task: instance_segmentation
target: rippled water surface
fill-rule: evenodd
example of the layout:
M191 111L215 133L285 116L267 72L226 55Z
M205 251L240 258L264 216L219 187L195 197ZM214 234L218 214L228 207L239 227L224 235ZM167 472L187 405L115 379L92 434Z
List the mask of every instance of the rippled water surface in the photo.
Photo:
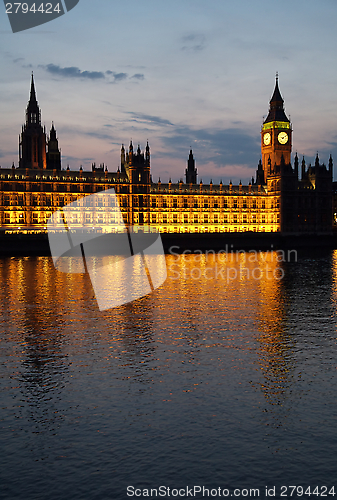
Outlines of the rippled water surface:
M232 258L191 255L185 257L167 256L168 278L164 285L151 294L132 303L104 312L99 312L88 276L61 273L55 270L49 257L0 259L1 416L0 498L12 500L99 500L128 498L126 487L157 488L161 485L172 488L200 485L210 488L260 488L264 498L265 486L276 486L277 499L282 485L325 486L336 488L337 414L337 360L336 337L337 251L322 256L299 258L297 262L278 262L275 254L243 254Z

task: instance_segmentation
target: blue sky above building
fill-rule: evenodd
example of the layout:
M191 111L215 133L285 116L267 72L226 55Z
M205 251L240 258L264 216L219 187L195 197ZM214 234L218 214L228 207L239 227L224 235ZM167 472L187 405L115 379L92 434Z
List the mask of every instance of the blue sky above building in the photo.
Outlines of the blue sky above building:
M31 71L34 71L37 96L47 131L54 120L62 152L63 167L90 169L92 162L107 164L110 171L116 170L119 164L121 143L127 145L132 137L134 145L144 148L148 139L151 147L153 180L177 180L184 175L189 149L193 149L200 178L206 183L209 179L247 183L255 172L260 156L260 126L267 113L277 71L287 114L293 123L293 150L313 163L317 150L322 161L327 163L330 152L337 159L337 102L336 33L337 5L335 0L285 0L281 1L241 0L230 2L225 0L143 1L80 0L76 8L50 23L13 35L3 6L0 15L0 73L1 95L0 128L0 163L4 168L18 162L18 139L29 95Z

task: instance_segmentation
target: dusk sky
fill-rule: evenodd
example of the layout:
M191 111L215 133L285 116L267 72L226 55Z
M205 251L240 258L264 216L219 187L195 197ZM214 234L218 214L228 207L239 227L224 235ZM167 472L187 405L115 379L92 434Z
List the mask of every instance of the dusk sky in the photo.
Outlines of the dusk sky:
M200 180L226 183L242 181L246 185L255 172L260 156L260 129L263 118L267 114L277 71L287 114L293 125L293 150L313 163L317 150L321 160L326 163L331 152L337 166L337 0L239 0L232 2L225 0L123 0L80 0L79 4L64 16L39 27L13 34L2 3L0 7L0 71L1 93L0 126L0 165L7 168L14 162L18 165L18 136L25 118L25 110L29 96L31 71L34 71L37 96L42 113L42 122L48 130L54 121L62 153L62 167L91 169L91 162L105 163L110 171L116 171L119 165L121 143L128 146L130 139L143 149L148 138L151 149L151 170L154 181L167 182L170 177L175 182L184 176L189 149L193 149Z

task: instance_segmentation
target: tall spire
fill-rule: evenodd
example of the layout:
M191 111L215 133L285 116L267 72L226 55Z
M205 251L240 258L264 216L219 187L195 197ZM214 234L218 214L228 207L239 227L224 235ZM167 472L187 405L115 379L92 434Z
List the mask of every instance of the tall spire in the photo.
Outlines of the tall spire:
M31 78L31 82L30 99L29 104L37 104L36 94L35 89L34 79L33 72L32 73Z
M289 122L289 120L285 113L284 108L284 101L282 97L279 89L278 80L278 73L276 73L276 79L274 91L272 96L270 100L270 106L269 113L264 123L266 123L274 121L278 121Z
M270 104L275 103L284 103L284 101L282 97L279 89L278 80L278 72L276 72L276 79L274 92L272 97L270 101Z
M26 110L26 122L23 127L20 139L20 168L37 168L46 169L47 165L46 137L45 128L41 126L41 115L39 106L36 97L33 72L31 76L30 96ZM48 147L51 153L58 153L59 155L57 144L56 131L53 129L51 136L51 141ZM56 142L56 146L52 145L54 138ZM55 131L55 137L52 135Z
M40 111L36 97L35 87L33 74L32 72L31 80L30 99L27 106L26 113L26 124L40 124L41 122Z

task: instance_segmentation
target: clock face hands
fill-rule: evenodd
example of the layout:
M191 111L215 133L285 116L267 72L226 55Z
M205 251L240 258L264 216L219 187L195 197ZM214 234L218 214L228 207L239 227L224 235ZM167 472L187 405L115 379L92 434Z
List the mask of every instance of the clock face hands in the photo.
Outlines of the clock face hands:
M277 137L279 143L283 145L287 143L289 139L288 134L285 132L280 132ZM271 134L268 132L264 134L263 139L263 144L267 146L271 144Z
M263 141L265 145L269 145L271 141L271 134L269 133L265 133L263 137Z
M286 144L288 141L288 134L285 132L280 132L278 135L278 142L281 144Z

